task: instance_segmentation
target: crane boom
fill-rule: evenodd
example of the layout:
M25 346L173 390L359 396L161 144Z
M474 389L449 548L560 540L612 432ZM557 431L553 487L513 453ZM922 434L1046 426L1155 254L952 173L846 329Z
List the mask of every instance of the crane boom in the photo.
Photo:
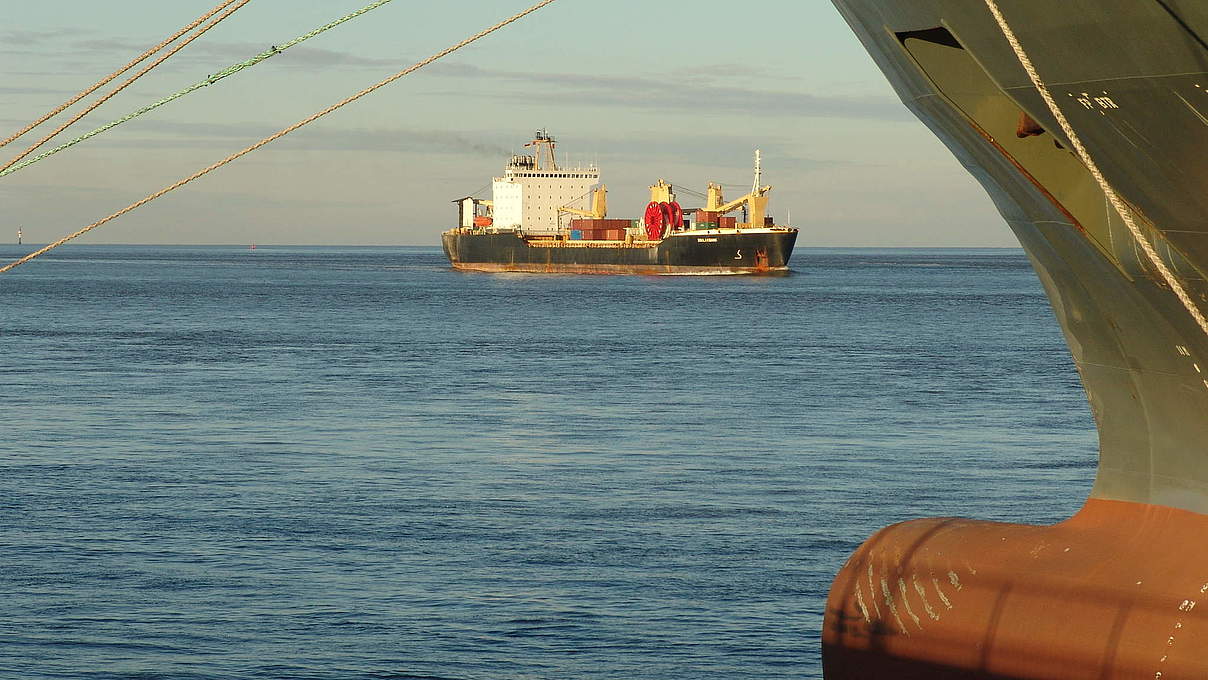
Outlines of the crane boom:
M707 187L706 202L706 211L725 214L745 205L748 209L750 221L745 226L752 227L760 227L764 226L767 203L769 199L767 195L773 187L769 185L760 186L761 172L761 152L757 148L755 152L754 179L751 192L743 196L728 202L724 202L721 185L710 182Z
M759 198L764 198L766 202L766 195L773 187L769 185L758 187L756 191L747 194L715 208L706 208L709 210L724 214L732 211Z
M594 219L604 219L607 215L606 185L601 185L599 188L592 191L592 208L589 210L578 209L565 206L559 208L558 212Z

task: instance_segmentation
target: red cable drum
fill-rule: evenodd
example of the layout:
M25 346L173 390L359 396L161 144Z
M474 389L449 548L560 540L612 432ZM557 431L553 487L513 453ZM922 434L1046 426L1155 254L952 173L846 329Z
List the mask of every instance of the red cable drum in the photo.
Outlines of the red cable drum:
M648 238L652 240L660 239L662 235L664 220L664 213L659 203L654 202L650 202L647 207L644 218L644 223Z

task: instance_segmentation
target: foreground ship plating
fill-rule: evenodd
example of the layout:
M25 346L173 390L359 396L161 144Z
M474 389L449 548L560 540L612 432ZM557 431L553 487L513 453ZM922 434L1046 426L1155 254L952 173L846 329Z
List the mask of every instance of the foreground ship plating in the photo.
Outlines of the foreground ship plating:
M761 186L758 151L752 192L725 203L720 186L710 183L703 208L681 208L671 185L661 180L650 187L651 198L642 221L607 219L606 187L597 185L601 176L594 166L563 168L555 163L555 139L540 130L529 145L535 148L535 154L513 156L503 177L493 179L491 201L468 197L456 200L459 226L442 234L443 250L455 268L482 271L696 275L773 273L786 271L798 231L791 227L774 225L766 210L770 186ZM726 214L741 208L750 218L741 221ZM585 199L591 201L589 209L571 207Z
M1099 469L1091 496L1076 516L1055 526L1042 527L948 518L905 522L881 530L858 549L834 580L823 630L823 668L828 679L874 679L1208 678L1208 444L1208 282L1208 72L1208 4L1186 0L833 0L906 103L984 185L1029 255L1067 339L1101 435Z

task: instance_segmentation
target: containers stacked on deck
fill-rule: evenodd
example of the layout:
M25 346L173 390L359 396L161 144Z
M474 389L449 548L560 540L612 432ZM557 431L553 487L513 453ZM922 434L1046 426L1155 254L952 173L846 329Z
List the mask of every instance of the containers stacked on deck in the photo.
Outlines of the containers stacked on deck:
M575 240L624 240L626 236L626 230L631 225L631 221L626 219L572 219L570 226L570 239Z
M693 223L693 228L698 229L736 229L738 225L736 217L723 215L716 212L697 210L695 214L695 219ZM765 217L763 226L770 227L774 226L774 222L772 217Z
M695 215L694 228L699 229L735 229L737 224L737 218L721 214L717 212L702 210L696 210Z
M569 236L571 240L625 240L628 228L633 227L642 228L642 222L623 219L584 219L571 219ZM738 218L711 211L695 210L695 219L691 226L696 229L736 229ZM770 216L766 221L766 226L773 226Z

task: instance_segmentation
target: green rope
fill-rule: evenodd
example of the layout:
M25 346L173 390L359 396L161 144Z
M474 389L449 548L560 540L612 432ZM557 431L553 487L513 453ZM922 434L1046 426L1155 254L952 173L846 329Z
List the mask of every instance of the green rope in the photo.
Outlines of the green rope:
M41 154L0 172L1 178L40 161L64 150L193 92L262 62L294 46L348 21L360 16L392 1L393 0L377 0L369 5L300 36L281 45L275 45L251 58L235 64L209 76L205 79L137 110L123 117L62 144Z

